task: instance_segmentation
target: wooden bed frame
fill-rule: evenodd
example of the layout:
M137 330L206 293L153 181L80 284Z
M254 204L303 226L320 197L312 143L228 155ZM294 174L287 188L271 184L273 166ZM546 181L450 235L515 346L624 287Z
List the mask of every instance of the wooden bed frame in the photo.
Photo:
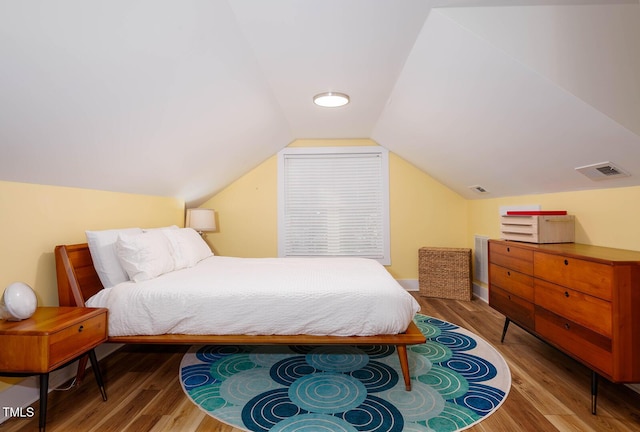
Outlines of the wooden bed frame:
M137 344L200 344L223 345L270 345L274 344L297 345L396 345L406 389L411 391L411 384L409 367L407 355L407 345L411 345L424 343L426 338L412 321L404 333L396 334L368 336L322 336L300 335L197 335L175 334L128 336L109 337L107 342ZM55 255L59 300L60 306L72 306L85 307L85 300L104 289L94 268L87 243L71 245L60 245L55 247Z

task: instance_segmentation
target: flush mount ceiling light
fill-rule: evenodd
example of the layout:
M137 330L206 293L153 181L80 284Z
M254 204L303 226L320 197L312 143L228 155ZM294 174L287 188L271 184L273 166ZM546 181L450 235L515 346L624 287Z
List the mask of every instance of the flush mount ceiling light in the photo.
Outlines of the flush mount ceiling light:
M326 92L314 96L313 100L316 105L323 107L328 107L330 108L344 106L350 102L349 96L343 93L333 92Z

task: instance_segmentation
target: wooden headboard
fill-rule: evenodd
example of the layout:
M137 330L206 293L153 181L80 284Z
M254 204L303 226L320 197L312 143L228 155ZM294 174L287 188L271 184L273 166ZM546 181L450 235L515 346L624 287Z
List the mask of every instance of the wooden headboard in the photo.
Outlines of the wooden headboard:
M59 301L60 306L85 306L85 299L89 298L104 288L95 270L87 243L73 245L60 245L55 247L55 257L58 289Z

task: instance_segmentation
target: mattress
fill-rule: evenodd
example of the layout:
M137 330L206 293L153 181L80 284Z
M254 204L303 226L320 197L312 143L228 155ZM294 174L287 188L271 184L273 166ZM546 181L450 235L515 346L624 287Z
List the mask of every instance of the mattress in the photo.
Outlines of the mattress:
M397 283L384 267L376 261L363 258L241 258L213 256L203 260L193 267L165 274L151 280L140 282L127 281L102 290L85 303L90 307L105 307L109 309L109 336L180 334L310 335L361 336L402 333L419 309L417 301Z

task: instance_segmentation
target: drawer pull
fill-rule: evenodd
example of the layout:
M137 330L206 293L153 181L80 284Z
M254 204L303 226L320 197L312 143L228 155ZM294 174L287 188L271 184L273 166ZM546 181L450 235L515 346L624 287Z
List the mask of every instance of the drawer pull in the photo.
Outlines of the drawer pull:
M567 299L569 296L569 295L568 291L566 291L565 290L564 295Z
M511 276L511 275L510 271L507 271L507 275L510 276Z
M510 247L507 247L507 252L510 252Z
M83 331L84 330L84 326L82 325L80 325L78 329L78 331L79 333Z
M508 299L511 300L511 295L508 295Z
M570 324L568 323L566 323L565 322L564 327L566 330L570 330Z
M565 265L568 265L569 263L567 259L565 259L564 262Z

